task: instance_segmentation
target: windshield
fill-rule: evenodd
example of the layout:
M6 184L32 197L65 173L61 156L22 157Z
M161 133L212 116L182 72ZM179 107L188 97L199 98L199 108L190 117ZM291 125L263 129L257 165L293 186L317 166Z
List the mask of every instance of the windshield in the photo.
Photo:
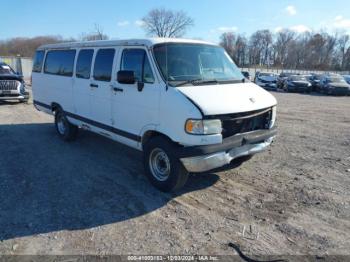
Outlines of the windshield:
M11 68L11 67L6 64L1 64L0 62L0 75L2 75L15 74L15 73Z
M282 73L281 72L280 77L287 77L293 74L291 73Z
M198 83L208 81L214 81L217 83L221 83L229 81L239 81L241 82L244 77L240 71L224 50L225 49L215 46L200 44L163 44L157 45L153 48L155 59L165 80L174 86L181 84L181 82L191 82L198 81Z
M305 76L295 75L296 76L292 76L290 77L292 81L307 81L306 77Z
M261 73L260 72L259 77L276 77L276 75L272 73Z
M329 80L329 82L338 83L344 83L345 81L346 80L342 77L330 77Z

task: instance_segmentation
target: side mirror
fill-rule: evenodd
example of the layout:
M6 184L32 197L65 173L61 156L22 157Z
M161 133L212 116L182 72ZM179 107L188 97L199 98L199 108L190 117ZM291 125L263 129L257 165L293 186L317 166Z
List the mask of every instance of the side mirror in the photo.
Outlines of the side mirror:
M120 70L122 71L118 71L117 76L117 81L122 84L134 84L136 81L134 74L134 71L124 70Z

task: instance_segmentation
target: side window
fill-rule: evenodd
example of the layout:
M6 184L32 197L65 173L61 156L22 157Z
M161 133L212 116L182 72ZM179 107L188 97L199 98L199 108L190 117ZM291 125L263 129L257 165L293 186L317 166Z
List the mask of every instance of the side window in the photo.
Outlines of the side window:
M53 50L55 51L50 51L47 53L45 62L44 71L45 73L50 74L65 76L71 76L73 75L73 71L75 55L76 51L74 50Z
M32 71L35 72L41 72L44 58L45 52L46 51L36 51L34 58L33 67Z
M79 53L76 68L76 77L78 78L89 79L90 77L92 60L94 51L93 49L87 49L85 50L81 50Z
M94 72L93 76L95 80L102 81L107 81L107 82L111 81L112 70L114 57L115 53L115 49L99 49L97 53L95 60L94 68Z
M121 70L127 70L134 71L136 77L138 81L141 81L145 83L154 83L154 78L148 58L146 53L145 50L141 49L125 49L123 52L122 56L121 65Z

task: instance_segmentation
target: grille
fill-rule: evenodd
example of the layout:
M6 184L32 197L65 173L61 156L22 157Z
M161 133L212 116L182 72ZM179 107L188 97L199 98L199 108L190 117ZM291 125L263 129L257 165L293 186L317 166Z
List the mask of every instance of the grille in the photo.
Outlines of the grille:
M6 91L17 90L18 86L20 83L19 81L15 80L0 80L0 90L2 91Z
M244 113L232 114L228 116L224 116L222 119L222 127L223 129L222 134L224 138L232 136L236 134L249 132L257 130L265 129L269 129L269 127L272 115L272 108L248 112Z

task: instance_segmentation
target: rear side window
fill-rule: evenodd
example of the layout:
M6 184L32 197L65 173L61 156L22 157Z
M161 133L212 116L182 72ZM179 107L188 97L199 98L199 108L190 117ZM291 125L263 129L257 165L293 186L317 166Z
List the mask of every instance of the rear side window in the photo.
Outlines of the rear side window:
M48 74L51 74L65 76L71 76L73 75L73 71L75 55L76 51L74 50L55 50L53 51L49 51L46 56L46 59L44 68L44 72Z
M97 53L95 60L94 68L94 72L93 76L95 80L102 81L111 81L112 69L115 51L114 49L100 49Z
M44 51L37 51L35 54L33 64L33 70L31 71L36 72L40 72L42 71L42 67L45 53Z
M86 50L81 50L79 53L76 68L76 77L78 78L89 79L90 77L92 60L93 56L94 50L90 49Z
M123 52L121 64L121 70L127 70L134 71L135 76L138 80L143 82L146 83L154 83L154 78L148 58L146 53L145 50L141 49L125 49Z

